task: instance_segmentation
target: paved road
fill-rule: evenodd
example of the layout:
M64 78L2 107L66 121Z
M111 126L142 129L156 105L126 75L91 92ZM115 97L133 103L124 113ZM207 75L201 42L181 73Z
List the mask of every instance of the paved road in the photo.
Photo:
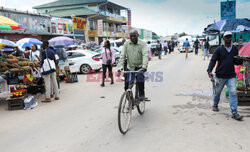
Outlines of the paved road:
M106 88L101 88L99 82L86 82L87 76L82 74L79 78L81 82L74 84L66 84L62 83L61 96L61 100L48 103L43 103L39 102L39 106L33 110L25 111L6 111L6 104L0 104L0 152L91 152L125 152L129 151L144 152L160 151L164 152L168 151L175 152L201 152L210 151L223 152L227 151L234 152L247 152L250 148L249 142L250 136L250 107L241 107L240 112L245 116L244 121L240 122L231 119L229 107L224 98L220 105L221 112L217 113L211 112L211 84L205 72L209 61L203 61L201 56L195 56L191 53L189 58L185 61L185 54L175 53L165 56L159 61L156 57L150 62L149 69L150 72L163 72L163 82L148 82L146 85L146 94L152 101L146 105L146 112L142 117L134 110L131 128L125 136L121 135L118 129L117 122L117 109L120 96L123 90L123 83L115 83L113 87L106 83Z

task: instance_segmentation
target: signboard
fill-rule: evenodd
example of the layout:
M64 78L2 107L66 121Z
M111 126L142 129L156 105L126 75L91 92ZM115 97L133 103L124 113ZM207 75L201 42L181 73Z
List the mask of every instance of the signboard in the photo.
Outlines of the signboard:
M131 10L129 10L127 11L128 15L127 13L128 19L128 33L129 33L131 29L131 24L132 26L131 22L132 24L131 14Z
M79 30L86 30L86 28L87 22L85 18L74 17L72 18L73 20L73 25L74 29Z
M51 24L52 34L73 34L73 26L72 21L71 19L63 18L56 17L52 17L51 20Z
M103 20L98 20L98 36L102 36L103 34Z
M221 20L226 19L232 18L236 18L236 1L227 1L225 2L221 2Z

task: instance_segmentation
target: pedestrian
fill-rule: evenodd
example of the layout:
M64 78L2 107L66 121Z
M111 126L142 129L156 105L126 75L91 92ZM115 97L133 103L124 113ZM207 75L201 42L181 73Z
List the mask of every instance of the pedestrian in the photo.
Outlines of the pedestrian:
M226 85L229 91L229 101L232 114L232 118L237 120L241 120L243 117L239 115L237 109L238 105L238 101L236 87L236 75L234 65L241 65L242 61L238 60L233 57L238 56L238 49L236 46L232 45L232 33L228 31L224 33L223 37L225 44L218 47L216 49L210 61L210 62L209 66L207 70L209 77L213 77L212 71L217 61L218 61L218 65L217 65L215 73L216 73L216 79L218 83L216 83L216 91L213 98L213 105L212 110L217 112L218 111L219 111L218 105L220 100L220 96L223 89L225 85Z
M172 52L174 52L175 44L175 43L172 39Z
M188 40L188 38L186 38L186 40L183 44L185 50L186 56L186 60L188 57L188 55L190 44Z
M46 94L46 98L41 102L51 102L51 96L50 98L51 93L50 88L51 90L51 79L54 87L55 96L55 100L59 100L59 95L58 86L56 78L56 63L55 54L53 50L49 48L49 44L48 41L44 41L42 45L43 47L41 63L42 76L43 76L45 82Z
M206 55L209 60L209 55L208 51L210 46L209 41L209 37L207 37L206 41L205 39L204 48L204 61L206 57Z
M165 55L167 55L168 49L168 44L166 40L165 40L163 44L163 48Z
M158 39L157 41L156 49L158 52L158 58L161 59L162 47L162 45Z
M195 54L196 55L198 55L198 51L199 45L200 43L198 39L196 39L195 43L194 41Z
M149 53L148 58L149 62L152 58L151 47L151 42L149 40L147 43L148 51L148 55Z
M28 55L28 58L31 60L39 61L40 59L40 50L39 52L38 48L36 44L34 44L31 46L31 50L29 50L25 51L25 55Z
M104 44L104 49L103 47L101 55L102 59L102 67L103 73L101 86L104 87L105 85L106 72L108 68L109 74L109 78L111 78L111 85L114 84L114 80L113 75L112 68L115 62L115 53L113 49L111 48L110 41L108 40L106 40Z

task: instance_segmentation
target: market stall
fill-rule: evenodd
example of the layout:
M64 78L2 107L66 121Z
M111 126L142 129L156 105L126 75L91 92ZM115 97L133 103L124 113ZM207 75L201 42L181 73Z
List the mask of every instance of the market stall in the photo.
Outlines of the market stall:
M7 99L8 103L9 110L16 109L23 109L25 105L23 104L25 99L29 96L27 95L30 94L44 93L44 86L43 81L39 73L40 62L39 61L29 60L25 58L21 57L17 57L12 55L2 54L2 56L0 56L0 74L2 78L4 78L2 85L4 84L6 88L6 81L8 86L9 84L10 97Z

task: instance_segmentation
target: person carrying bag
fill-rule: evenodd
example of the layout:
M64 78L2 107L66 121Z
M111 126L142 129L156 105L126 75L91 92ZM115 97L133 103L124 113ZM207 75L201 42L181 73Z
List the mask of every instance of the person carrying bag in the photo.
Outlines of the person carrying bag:
M55 96L55 100L59 100L59 95L58 86L56 78L56 61L54 51L48 47L49 45L49 43L48 42L44 42L43 45L44 50L42 51L41 68L41 72L43 79L44 77L46 92L46 98L41 102L51 102L50 91L51 93L51 84L50 84L52 81L54 88Z
M105 43L104 47L101 54L102 60L103 62L102 67L103 73L101 86L103 87L105 86L104 81L105 81L107 68L108 68L109 74L110 79L111 77L111 84L114 84L114 80L112 70L113 65L114 67L115 57L115 53L110 47L110 42L107 40Z

